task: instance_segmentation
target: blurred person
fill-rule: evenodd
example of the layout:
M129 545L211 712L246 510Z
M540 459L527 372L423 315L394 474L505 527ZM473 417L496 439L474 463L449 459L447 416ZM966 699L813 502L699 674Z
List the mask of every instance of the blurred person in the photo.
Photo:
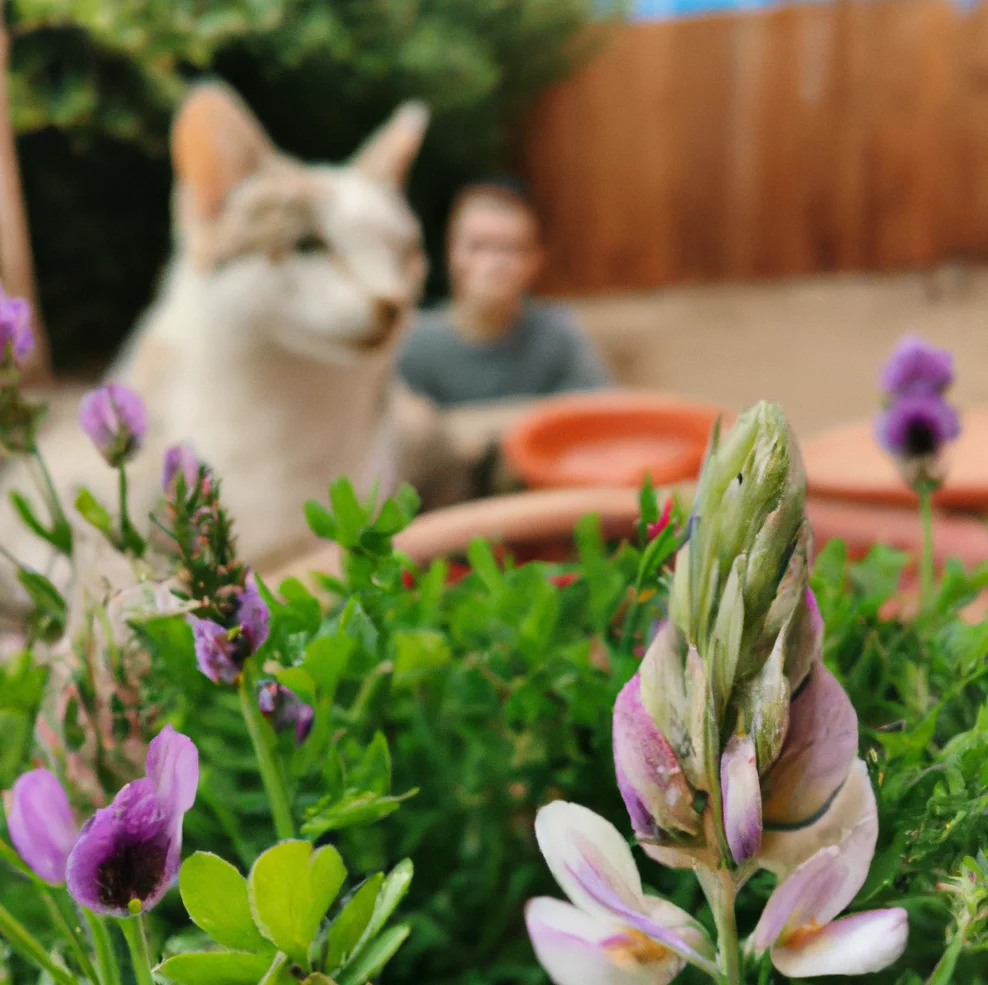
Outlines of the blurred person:
M419 313L403 344L399 364L401 375L412 389L443 406L508 397L534 396L602 387L609 383L607 371L591 343L565 308L533 301L528 294L541 269L543 253L541 223L522 185L512 180L499 177L464 187L454 201L447 232L448 259L452 299L440 308Z

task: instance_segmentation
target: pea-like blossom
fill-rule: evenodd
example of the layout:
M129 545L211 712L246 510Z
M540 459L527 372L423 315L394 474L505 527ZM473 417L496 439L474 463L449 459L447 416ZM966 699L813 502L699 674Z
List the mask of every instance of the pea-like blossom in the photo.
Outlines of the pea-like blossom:
M239 595L234 626L230 630L214 620L190 616L189 621L193 631L195 651L199 670L215 683L233 684L237 681L246 659L255 653L266 640L269 632L269 610L251 579Z
M56 776L47 769L35 769L20 776L13 786L7 824L12 842L22 859L40 879L54 886L65 883L67 859L78 838L79 830L66 793Z
M936 347L916 336L906 336L898 344L883 369L880 382L883 390L891 396L901 396L921 394L942 394L954 380L953 357L949 351Z
M18 366L23 365L33 349L35 341L31 325L31 306L25 299L6 295L0 286L0 365L5 362L9 352L14 364Z
M166 450L163 461L162 488L166 494L171 492L179 471L183 474L187 488L191 489L195 484L198 476L201 463L191 444L184 442L171 446Z
M891 454L905 460L931 459L939 455L945 445L959 436L961 429L960 419L956 409L940 395L935 393L914 393L894 399L880 414L876 423L876 435L881 445Z
M81 401L79 415L79 424L101 454L111 466L118 467L126 463L139 449L147 431L147 414L141 398L131 389L121 384L111 383L89 392Z
M99 809L83 828L67 862L67 889L78 903L95 912L124 918L153 908L173 882L179 871L184 816L194 803L199 779L198 752L192 740L168 726L150 743L146 763L146 776L123 787L108 808Z
M297 745L302 745L308 737L314 723L314 709L304 702L290 689L274 680L264 680L259 683L257 694L258 706L262 714L277 732L293 729Z

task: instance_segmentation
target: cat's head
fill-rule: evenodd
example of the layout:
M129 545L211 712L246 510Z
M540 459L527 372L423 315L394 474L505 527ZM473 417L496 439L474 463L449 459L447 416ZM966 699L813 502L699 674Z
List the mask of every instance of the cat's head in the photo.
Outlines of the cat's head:
M227 329L262 335L299 354L330 361L348 361L386 353L420 293L427 268L419 227L402 194L404 180L421 144L428 121L427 109L419 103L404 104L344 165L305 165L278 151L253 115L233 92L220 84L204 84L191 91L176 119L172 139L178 229L184 257L198 268L212 316Z

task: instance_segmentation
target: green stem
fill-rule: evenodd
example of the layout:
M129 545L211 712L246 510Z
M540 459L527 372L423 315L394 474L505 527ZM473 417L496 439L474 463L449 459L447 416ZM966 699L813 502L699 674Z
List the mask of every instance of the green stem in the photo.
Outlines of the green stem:
M241 676L239 690L242 713L253 745L258 766L271 810L277 836L281 840L293 839L297 836L287 793L270 746L263 731L263 722L251 687L246 667Z
M933 604L934 574L933 531L932 489L925 487L919 490L920 511L923 533L923 543L920 564L921 594L921 609L926 612Z
M125 467L121 464L119 471L120 526L121 530L121 540L124 549L132 551L137 557L143 556L146 545L143 539L139 534L130 519L128 509L128 486Z
M48 502L53 527L61 540L60 547L66 555L72 555L72 531L53 480L39 449L35 446L32 451L33 457L42 478L42 491Z
M721 985L738 985L742 984L740 957L735 911L736 886L731 873L727 868L720 868L715 871L701 868L697 870L697 875L712 910L717 928L718 938L717 942L719 963L722 974L720 979Z
M58 902L47 888L41 888L40 893L45 903L48 908L54 924L70 946L78 961L80 970L87 979L95 985L101 985L89 954L82 928L76 923L70 923Z
M89 929L99 973L99 979L102 985L121 985L120 972L108 926L103 918L82 907L81 911Z
M79 985L78 979L63 967L52 960L49 954L30 932L0 904L0 934L8 943L13 951L26 960L33 963L49 974L58 985Z
M127 942L136 981L138 985L154 985L152 966L143 914L130 918L124 918L117 920Z

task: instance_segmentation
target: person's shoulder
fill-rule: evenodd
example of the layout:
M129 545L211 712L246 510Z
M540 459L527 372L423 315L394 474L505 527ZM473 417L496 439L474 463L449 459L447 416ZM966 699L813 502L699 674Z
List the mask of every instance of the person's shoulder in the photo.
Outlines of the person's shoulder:
M410 326L407 333L406 338L411 339L432 341L445 339L454 334L448 311L445 305L430 308L420 309L415 312Z

